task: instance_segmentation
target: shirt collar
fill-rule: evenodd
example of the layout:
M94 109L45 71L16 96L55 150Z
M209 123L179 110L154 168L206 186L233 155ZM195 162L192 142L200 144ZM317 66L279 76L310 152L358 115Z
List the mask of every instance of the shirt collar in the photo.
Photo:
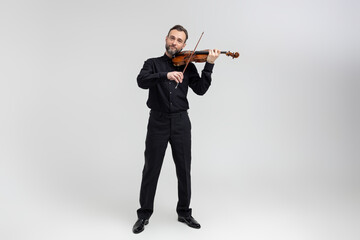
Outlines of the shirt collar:
M167 61L172 63L172 58L168 57L166 54L165 52L162 58Z

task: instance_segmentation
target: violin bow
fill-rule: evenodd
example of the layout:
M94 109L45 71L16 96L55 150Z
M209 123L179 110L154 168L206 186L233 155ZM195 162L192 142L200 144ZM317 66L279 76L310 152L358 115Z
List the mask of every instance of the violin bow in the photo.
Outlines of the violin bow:
M204 33L203 31L195 47L188 60L187 61L186 65L183 71L183 75L189 63L190 62L193 55L202 37ZM176 89L178 87L179 83L178 82L175 88Z

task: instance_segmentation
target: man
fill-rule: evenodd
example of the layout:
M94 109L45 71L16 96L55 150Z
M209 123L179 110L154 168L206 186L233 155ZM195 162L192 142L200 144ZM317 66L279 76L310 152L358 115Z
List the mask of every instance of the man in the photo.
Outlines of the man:
M200 228L200 224L192 217L192 210L189 208L191 195L190 169L191 161L191 125L187 111L189 107L187 99L188 86L197 94L201 95L205 94L211 83L211 76L214 63L221 51L217 50L210 50L204 68L200 77L194 64L190 63L183 75L184 66L174 66L171 58L185 47L188 36L187 30L178 24L170 29L165 39L165 44L166 52L162 57L148 59L144 64L137 78L137 82L140 88L149 89L149 93L147 106L151 109L148 124L146 140L145 157L145 162L142 174L142 180L140 192L140 209L137 210L138 219L133 227L133 232L138 233L142 232L148 223L153 211L155 193L159 176L168 142L170 142L178 181L178 201L176 209L178 216L178 221L182 222L193 228Z

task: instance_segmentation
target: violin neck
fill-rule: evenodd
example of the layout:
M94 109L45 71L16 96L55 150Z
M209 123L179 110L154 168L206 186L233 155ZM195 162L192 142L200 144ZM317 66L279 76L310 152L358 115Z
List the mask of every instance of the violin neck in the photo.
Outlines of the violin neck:
M207 54L210 52L206 51L195 51L196 54ZM226 52L228 51L222 51L219 53L224 54L228 53Z

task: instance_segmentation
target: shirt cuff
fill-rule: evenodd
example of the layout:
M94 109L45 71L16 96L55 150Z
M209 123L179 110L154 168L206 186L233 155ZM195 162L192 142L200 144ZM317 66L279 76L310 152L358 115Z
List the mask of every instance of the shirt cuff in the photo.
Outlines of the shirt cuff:
M206 62L204 67L204 71L211 72L211 74L214 66L214 64L207 62Z
M167 72L160 72L159 74L159 78L162 82L163 81L167 80Z

